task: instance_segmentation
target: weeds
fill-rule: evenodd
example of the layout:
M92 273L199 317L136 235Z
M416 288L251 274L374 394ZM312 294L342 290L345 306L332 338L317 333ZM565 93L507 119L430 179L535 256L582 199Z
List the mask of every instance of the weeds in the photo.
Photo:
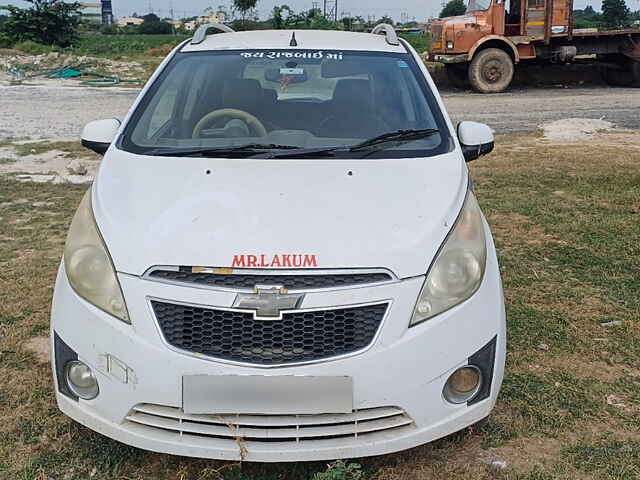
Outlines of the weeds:
M328 466L327 471L315 474L312 480L362 480L364 476L361 465L354 463L346 463L342 461L337 462Z

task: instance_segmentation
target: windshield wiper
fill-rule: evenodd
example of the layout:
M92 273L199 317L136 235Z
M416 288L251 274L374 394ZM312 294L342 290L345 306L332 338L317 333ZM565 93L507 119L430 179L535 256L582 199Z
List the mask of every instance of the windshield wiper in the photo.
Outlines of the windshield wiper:
M393 144L397 145L410 142L421 139L440 133L438 129L415 129L413 130L399 130L386 133L352 146L328 147L323 148L293 149L283 152L269 152L256 156L259 158L267 158L271 159L288 158L317 157L315 158L329 157L333 156L337 153L352 153L370 150L374 152L387 148L386 146L382 148L374 148L379 146Z
M439 130L435 129L413 129L409 130L400 130L383 134L350 147L349 151L354 152L364 150L381 145L391 143L397 143L399 144L406 143L425 138L439 133Z
M200 156L206 156L220 154L224 154L245 153L250 156L272 150L298 150L299 147L288 145L264 144L248 144L234 147L206 148L199 148L179 150L177 149L158 149L147 152L147 155L158 156L177 157Z

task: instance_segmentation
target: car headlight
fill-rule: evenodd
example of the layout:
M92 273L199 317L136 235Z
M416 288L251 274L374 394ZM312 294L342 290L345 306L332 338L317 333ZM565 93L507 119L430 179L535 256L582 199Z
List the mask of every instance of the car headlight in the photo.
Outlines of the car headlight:
M461 212L452 230L439 251L428 273L413 314L411 322L412 326L430 319L470 298L477 290L482 282L486 265L486 240L481 211L473 192L469 191Z
M64 251L64 260L67 277L72 287L76 293L87 301L99 308L125 322L130 323L126 306L120 285L111 259L94 219L91 202L91 189L85 195L71 223Z

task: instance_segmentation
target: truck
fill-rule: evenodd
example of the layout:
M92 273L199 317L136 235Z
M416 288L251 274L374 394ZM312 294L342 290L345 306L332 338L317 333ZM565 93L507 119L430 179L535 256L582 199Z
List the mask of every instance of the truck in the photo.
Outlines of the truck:
M430 61L444 64L448 76L453 85L462 88L470 87L479 93L497 93L505 91L511 85L517 65L527 63L597 63L606 82L613 86L640 87L640 28L630 28L602 31L598 29L573 29L573 0L469 0L465 15L433 20L431 26L432 41L428 57Z

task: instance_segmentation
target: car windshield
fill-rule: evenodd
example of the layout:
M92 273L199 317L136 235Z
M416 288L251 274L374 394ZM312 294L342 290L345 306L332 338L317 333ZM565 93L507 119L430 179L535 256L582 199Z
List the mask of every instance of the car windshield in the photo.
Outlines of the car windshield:
M466 13L476 12L477 11L484 11L488 10L491 5L492 0L469 0L467 8Z
M437 130L428 135L422 135L387 146L384 152L373 152L370 157L410 158L431 156L448 151L451 144L446 125L437 102L418 65L409 54L339 51L306 51L290 50L211 51L177 54L149 90L132 116L119 145L124 150L140 154L153 155L192 150L217 150L210 155L225 158L226 149L238 156L238 150L257 149L268 150L346 148L387 133L402 131Z

